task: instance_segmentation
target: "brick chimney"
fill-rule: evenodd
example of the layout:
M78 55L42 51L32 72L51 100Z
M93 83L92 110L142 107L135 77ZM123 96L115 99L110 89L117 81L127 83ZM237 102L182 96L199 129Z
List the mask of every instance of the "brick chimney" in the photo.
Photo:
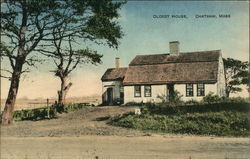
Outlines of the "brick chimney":
M170 42L169 43L170 55L173 55L178 56L179 54L179 41L172 41Z
M120 66L120 64L119 59L121 58L117 57L115 59L115 67L117 70Z

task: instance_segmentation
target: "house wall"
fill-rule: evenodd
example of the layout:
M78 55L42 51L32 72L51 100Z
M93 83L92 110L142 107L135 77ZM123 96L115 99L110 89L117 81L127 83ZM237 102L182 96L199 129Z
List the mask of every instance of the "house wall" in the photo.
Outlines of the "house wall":
M102 82L102 98L103 102L102 100L103 103L107 102L108 97L107 94L107 89L109 88L113 88L113 100L120 98L120 88L122 84L121 81L109 81L107 82Z
M223 60L221 54L220 54L218 66L219 67L218 70L218 74L217 79L218 77L217 93L219 96L226 96L226 83L225 78L224 67Z
M143 103L150 102L160 102L159 98L156 97L159 95L165 95L166 97L166 85L151 85L151 97L145 97L144 94L144 87L142 84L141 89L141 97L134 97L134 86L124 86L124 103L133 102L145 102Z
M133 102L158 102L162 101L156 96L166 96L167 94L167 85L165 84L161 84L163 85L151 85L151 97L145 97L144 94L144 85L141 85L141 97L134 97L134 86L124 86L124 103ZM175 84L174 87L175 90L179 92L182 96L181 100L186 101L193 99L194 100L200 101L205 96L197 96L197 84L193 84L193 96L191 97L187 97L186 94L186 84ZM213 84L205 84L205 95L210 94L208 93L212 92L215 94L217 94L217 83Z
M179 92L180 92L180 93L182 96L181 100L186 101L188 101L192 99L195 100L199 101L203 99L204 96L197 96L197 84L193 84L193 96L191 97L188 96L187 98L186 93L186 84L175 84L174 87L175 90ZM217 83L213 84L205 84L205 96L209 94L210 92L214 92L212 93L217 94Z

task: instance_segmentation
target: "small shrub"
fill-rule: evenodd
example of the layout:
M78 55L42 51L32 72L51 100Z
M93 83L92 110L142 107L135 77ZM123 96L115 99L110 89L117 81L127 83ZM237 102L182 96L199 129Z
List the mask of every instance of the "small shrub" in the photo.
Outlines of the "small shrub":
M165 95L158 95L157 97L161 102L162 103L178 104L183 103L182 99L181 101L182 95L180 94L181 93L175 90L172 96L168 97Z
M142 107L141 108L141 112L142 114L146 114L151 113L151 108L144 106Z
M143 106L145 104L142 102L129 102L125 104L123 105L125 106Z
M63 112L67 112L66 113L81 109L85 107L90 106L88 103L77 103L73 104L67 104L63 106Z
M231 98L227 97L222 97L224 103L250 103L250 102L249 98L235 97L229 97Z
M175 90L173 95L172 98L169 99L169 102L172 103L181 103L184 101L181 100L182 96L183 95L179 94L181 93Z
M81 109L87 106L89 106L89 104L85 103L81 103L77 104L68 104L63 107L62 106L58 107L58 106L45 107L33 109L27 110L20 110L14 111L13 115L13 119L16 121L25 120L39 120L46 119L55 118L57 113L58 112L62 113L63 112L70 112Z
M200 102L196 100L192 99L187 101L186 100L185 104L192 105L200 104Z
M210 104L211 103L216 103L224 101L223 100L223 98L222 98L217 95L213 95L213 93L210 93L204 97L203 98L202 102Z
M162 103L167 103L168 102L167 97L166 95L157 95L157 97L161 102Z
M20 110L14 111L13 115L13 119L16 121L23 120L39 120L47 118L54 118L56 115L56 110L55 112L54 108L42 107L43 108L39 108L27 110Z

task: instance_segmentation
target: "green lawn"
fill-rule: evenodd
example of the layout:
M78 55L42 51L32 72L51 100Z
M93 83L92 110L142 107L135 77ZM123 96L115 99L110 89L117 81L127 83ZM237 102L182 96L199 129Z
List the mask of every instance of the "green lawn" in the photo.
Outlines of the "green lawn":
M180 106L174 106L154 105L150 104L141 107L142 111L142 115L135 115L131 113L111 118L110 123L112 125L136 129L153 132L173 133L188 134L205 135L228 136L240 136L245 137L250 136L250 112L248 111L250 106L249 103L217 103L215 104L196 105Z

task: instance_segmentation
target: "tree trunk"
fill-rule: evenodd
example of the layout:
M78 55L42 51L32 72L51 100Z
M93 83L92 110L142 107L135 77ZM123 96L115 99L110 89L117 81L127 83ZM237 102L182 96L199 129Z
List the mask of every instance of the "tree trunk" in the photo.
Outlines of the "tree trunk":
M68 91L72 85L71 81L67 86L66 83L66 79L68 78L64 77L60 77L61 81L61 88L59 92L58 90L58 101L59 105L64 105L65 103L66 96L68 92Z
M226 87L225 85L226 90L225 88L226 96L227 97L229 97L230 93L230 85L226 82ZM226 77L226 81L228 80Z
M14 107L18 91L20 79L20 77L22 70L23 65L25 60L24 59L26 58L18 56L20 57L17 57L15 67L12 74L11 83L9 90L7 99L5 105L4 111L2 117L2 124L4 125L11 124L12 120L12 116L14 109Z
M17 55L15 59L15 64L13 67L13 71L11 79L11 84L9 90L7 99L5 105L4 111L2 117L2 124L5 125L10 124L12 121L12 116L14 109L15 104L19 86L20 79L22 72L22 68L25 62L26 56L27 56L25 50L25 35L27 28L28 13L26 9L26 1L23 1L22 6L23 11L22 16L22 20L19 34L18 49Z
M230 92L226 90L226 97L229 97L230 93Z

